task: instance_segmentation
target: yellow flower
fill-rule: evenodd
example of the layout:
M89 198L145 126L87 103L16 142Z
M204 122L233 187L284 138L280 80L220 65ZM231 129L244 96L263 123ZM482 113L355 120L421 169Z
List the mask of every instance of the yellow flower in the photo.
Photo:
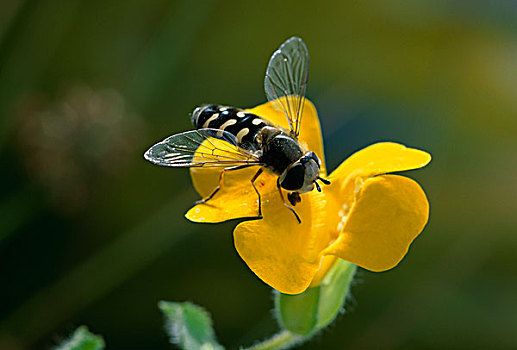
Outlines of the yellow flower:
M285 207L280 197L276 184L276 176L264 172L254 184L261 194L263 219L245 221L237 225L234 231L234 244L240 256L258 277L275 289L284 294L298 294L319 283L339 257L371 271L383 271L395 267L405 255L411 243L423 229L428 219L429 205L422 188L412 179L390 173L420 168L428 164L432 157L426 152L389 142L374 144L352 155L327 177L324 161L323 146L319 121L313 104L306 100L303 110L303 126L298 140L309 150L313 150L322 161L321 176L330 180L332 185L322 187L321 193L314 190L301 196L302 201L295 208L302 221L300 225L292 212ZM187 212L186 217L195 222L220 222L232 219L256 217L258 212L257 196L250 181L257 169L250 168L225 173L222 189L207 203L197 205ZM218 184L220 169L192 168L191 173L194 186L201 196L207 197ZM284 114L268 102L249 111L288 129Z

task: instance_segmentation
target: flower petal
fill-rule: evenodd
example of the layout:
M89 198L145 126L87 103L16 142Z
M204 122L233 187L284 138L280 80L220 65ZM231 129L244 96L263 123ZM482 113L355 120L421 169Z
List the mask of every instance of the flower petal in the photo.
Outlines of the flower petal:
M316 274L314 276L312 281L311 282L310 287L314 287L318 286L323 279L327 274L334 266L339 259L339 258L333 255L327 255L323 257L320 267Z
M330 175L329 179L340 179L339 183L344 184L346 178L352 176L369 177L381 174L410 170L420 168L428 164L431 159L431 155L424 151L413 149L397 143L387 142L382 142L371 145L355 153L347 159Z
M197 192L204 198L211 194L218 185L220 176L222 169L218 168L190 168L190 173L193 185ZM241 172L238 172L234 174L241 174Z
M430 161L431 156L426 152L410 148L400 144L389 142L384 142L371 145L355 153L344 161L337 169L330 174L329 179L332 185L324 187L324 191L328 194L327 201L327 213L335 213L340 215L328 215L327 220L327 224L333 231L335 235L330 239L337 240L344 224L344 218L349 217L349 213L354 201L357 192L368 178L377 175L391 172L409 170L425 166Z
M355 201L348 215L342 232L338 239L322 252L337 256L372 271L384 271L396 266L405 255L411 243L423 229L428 219L429 211L429 205L425 194L420 186L410 178L396 175L385 175L367 179L357 193Z
M259 208L258 203L258 196L251 184L251 180L260 167L256 166L254 167L232 171L227 171L224 176L222 189L211 198L208 202L194 206L185 215L187 219L196 222L204 222L215 223L238 218L248 218L257 217ZM220 169L202 169L196 168L191 170L194 185L200 194L205 198L212 193L219 183L219 177ZM276 177L264 172L255 180L255 185L260 194L263 195L272 191L277 191L276 186ZM216 182L213 181L215 170Z
M304 145L307 150L315 152L321 161L322 164L321 171L322 176L326 176L325 160L324 156L323 145L321 130L319 119L315 108L311 101L304 99L304 102L302 118L302 125L299 137L299 141ZM250 109L249 112L256 114L287 130L290 130L287 118L284 112L275 108L275 103L271 102L266 103Z
M287 294L297 294L302 292L308 287L319 268L321 260L321 252L328 244L328 231L324 223L325 219L324 211L325 201L323 195L315 191L308 194L301 195L302 201L294 207L303 221L300 225L291 211L285 207L277 190L268 194L263 197L264 203L262 208L265 219L245 222L238 225L234 231L234 240L236 249L241 257L255 274L266 283L282 293Z

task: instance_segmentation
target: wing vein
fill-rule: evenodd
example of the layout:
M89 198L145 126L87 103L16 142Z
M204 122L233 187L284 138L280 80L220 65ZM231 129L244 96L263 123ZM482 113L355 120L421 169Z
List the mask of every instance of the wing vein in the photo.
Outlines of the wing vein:
M268 65L264 82L265 91L269 101L273 102L275 107L285 113L292 136L297 138L300 132L308 75L309 54L306 46L300 38L292 37L284 42L273 54Z

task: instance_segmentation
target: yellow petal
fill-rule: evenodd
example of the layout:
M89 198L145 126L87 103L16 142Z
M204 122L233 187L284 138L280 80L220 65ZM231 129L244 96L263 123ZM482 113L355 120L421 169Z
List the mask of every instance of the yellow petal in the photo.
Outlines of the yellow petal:
M314 151L321 161L322 165L321 172L322 176L326 176L325 160L324 155L322 137L320 124L316 109L310 100L305 99L304 102L300 133L299 138L300 143L305 147L307 151ZM250 112L262 117L283 128L286 130L290 130L287 118L285 114L282 110L277 110L275 102L268 102L248 110Z
M223 140L215 138L210 138L202 142L195 153L194 157L198 163L203 162L224 162L229 163L228 167L239 165L238 161L245 161L249 160L249 156L238 149L238 147ZM219 185L220 175L224 166L210 167L208 163L205 167L192 167L190 171L194 187L203 198L212 193L215 188ZM244 174L241 170L231 171L233 177L235 173Z
M313 287L318 286L325 276L338 260L337 256L331 255L326 255L323 259L320 267L316 274L314 276L312 281L311 282L310 287Z
M259 208L258 203L258 196L251 184L251 180L260 167L256 166L254 167L226 172L223 179L223 186L214 197L205 203L196 205L185 214L186 218L195 222L200 222L215 223L238 218L248 218L257 217ZM198 172L197 169L193 169L196 175L193 178L196 188L205 198L219 185L219 175L217 175L215 183L209 181L212 174L207 173L213 170L204 169ZM263 172L255 181L255 185L257 189L262 196L272 191L276 191L276 177ZM203 183L204 176L208 176L207 182Z
M343 162L329 177L332 185L324 187L324 190L328 195L327 213L336 213L328 216L327 223L336 235L330 239L337 239L339 231L341 233L344 223L343 218L348 215L354 200L356 192L360 189L366 179L376 175L399 171L414 169L425 166L432 158L428 153L416 149L408 148L400 144L389 142L384 142L371 145L355 153Z
M211 194L218 185L220 176L222 169L218 168L191 168L190 173L193 185L196 190L202 198L204 198ZM235 174L240 174L243 173L239 171Z
M385 175L367 179L357 193L356 198L348 215L342 232L337 240L324 250L322 254L329 254L337 256L372 271L384 271L397 265L406 253L411 243L423 229L428 219L429 211L429 205L426 197L420 186L414 181L406 177L395 175Z
M236 249L241 257L255 274L266 283L280 292L286 294L297 294L303 292L309 285L320 265L320 254L324 247L328 245L328 233L324 224L325 218L324 212L325 204L324 197L316 191L301 195L302 202L294 206L303 223L298 223L294 215L283 204L277 191L264 196L263 213L265 219L245 222L238 225L234 232L234 240Z
M374 144L355 153L347 159L330 175L329 179L341 179L337 182L343 184L345 179L351 176L359 176L364 178L386 173L403 171L420 168L424 166L430 162L431 156L427 152L407 147L400 144L388 142Z
M226 171L223 177L222 185L214 197L205 203L197 205L189 210L186 214L186 218L195 222L220 222L236 218L257 217L259 213L258 208L258 196L252 185L251 180L259 169L259 165L249 168ZM211 138L202 143L196 152L196 156L206 161L239 159L246 160L247 156L243 156L236 147L220 139ZM203 198L208 198L220 184L221 174L224 168L195 167L190 170L194 187ZM259 191L266 191L265 186L267 181L270 185L275 183L276 178L264 173L254 182Z

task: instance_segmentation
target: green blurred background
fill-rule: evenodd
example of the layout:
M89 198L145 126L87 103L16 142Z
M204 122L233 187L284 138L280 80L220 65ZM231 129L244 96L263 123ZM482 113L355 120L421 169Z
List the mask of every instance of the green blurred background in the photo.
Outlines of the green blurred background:
M359 270L345 316L301 349L517 348L517 178L517 3L513 1L218 1L12 0L0 2L0 179L0 349L48 348L83 323L104 336L110 349L169 347L157 301L193 301L211 311L219 341L230 347L249 344L274 332L271 291L244 265L233 248L232 229L236 223L201 225L188 222L182 215L197 198L186 171L156 167L144 161L141 154L153 143L173 133L190 129L189 114L198 104L215 103L245 107L264 103L263 78L269 55L290 35L302 36L310 49L311 63L308 96L318 108L322 124L329 168L333 168L351 153L377 141L392 140L429 151L434 157L429 167L407 174L422 183L431 203L431 220L398 268L381 274Z

